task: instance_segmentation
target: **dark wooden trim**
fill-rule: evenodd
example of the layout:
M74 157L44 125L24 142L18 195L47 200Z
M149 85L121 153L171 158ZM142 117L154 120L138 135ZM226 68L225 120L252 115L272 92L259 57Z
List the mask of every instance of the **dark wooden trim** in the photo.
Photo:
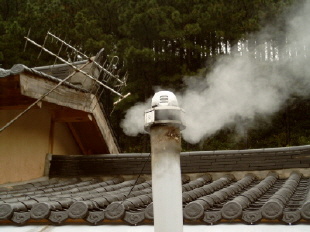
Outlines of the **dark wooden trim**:
M72 134L80 149L84 155L88 154L87 151L87 150L84 145L75 128L72 124L73 123L67 123L68 126Z

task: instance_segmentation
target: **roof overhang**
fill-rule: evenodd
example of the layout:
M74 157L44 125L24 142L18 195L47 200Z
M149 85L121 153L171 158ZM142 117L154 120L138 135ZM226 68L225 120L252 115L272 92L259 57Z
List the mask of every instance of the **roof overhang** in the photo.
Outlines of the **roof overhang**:
M58 87L41 101L38 107L43 103L44 106L53 109L53 118L55 122L63 122L67 123L75 139L79 145L83 154L99 154L106 153L119 154L119 149L108 122L96 96L73 86L67 83ZM31 73L26 67L17 72L11 72L2 73L0 80L0 110L25 109L37 99L41 98L44 94L54 87L60 79L46 78L45 74Z

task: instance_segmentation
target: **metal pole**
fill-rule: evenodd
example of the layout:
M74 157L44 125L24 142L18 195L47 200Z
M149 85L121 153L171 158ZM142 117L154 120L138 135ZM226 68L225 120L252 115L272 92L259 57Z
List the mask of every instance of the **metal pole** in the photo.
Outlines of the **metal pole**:
M152 99L152 109L146 110L145 113L145 129L150 133L152 158L151 162L152 170L152 185L154 224L155 232L183 232L183 218L182 195L181 166L180 168L181 136L180 130L186 128L182 122L182 114L183 110L179 108L177 100L174 94L169 91L161 91L156 93Z
M150 128L152 159L152 178L154 221L155 232L182 232L183 230L182 195L182 188L180 164L181 138L180 129L173 126L163 125L161 126L154 126Z

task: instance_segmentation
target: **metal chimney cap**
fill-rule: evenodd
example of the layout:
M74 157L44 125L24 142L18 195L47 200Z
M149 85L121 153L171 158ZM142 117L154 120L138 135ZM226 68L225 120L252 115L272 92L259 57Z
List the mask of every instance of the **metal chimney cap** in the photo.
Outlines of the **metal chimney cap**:
M144 128L148 133L153 125L172 125L179 128L183 130L185 127L183 118L184 110L178 106L178 102L176 97L173 92L167 91L160 91L156 93L152 99L152 108L145 111L145 123Z
M175 94L169 91L160 91L156 93L155 94L152 99L152 107L165 106L172 106L179 107L178 102L176 97Z

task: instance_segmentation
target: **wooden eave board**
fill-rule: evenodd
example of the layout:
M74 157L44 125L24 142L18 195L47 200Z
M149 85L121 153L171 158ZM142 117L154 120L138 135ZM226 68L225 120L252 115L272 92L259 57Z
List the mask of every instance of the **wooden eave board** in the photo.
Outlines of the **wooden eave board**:
M78 91L61 85L48 95L44 99L44 101L67 107L78 110L81 110L86 112L90 112L92 99L94 97L88 93L83 93ZM41 97L55 86L54 82L44 79L36 77L33 75L21 73L20 76L20 87L22 95L37 99Z
M109 149L109 153L112 154L119 154L120 152L116 143L114 139L115 139L109 126L105 116L102 111L98 103L96 103L94 108L93 111L93 116L95 121L96 119L98 128L100 130L106 142ZM97 99L94 100L97 102Z
M106 151L105 147L108 146L108 153L118 154L119 150L117 146L110 128L106 119L101 109L95 96L89 93L83 93L73 89L64 86L60 86L52 92L43 99L44 101L73 109L82 111L90 113L93 117L93 121L92 125L96 124L95 128L98 128L92 132L98 136L104 139L105 143L106 144L102 144L103 148L94 150L99 152ZM38 99L44 94L55 86L54 82L41 78L35 76L30 74L26 74L22 73L20 76L20 84L21 94L33 98Z
M80 147L84 154L88 155L93 154L100 154L104 153L105 154L109 153L109 150L107 146L106 142L100 132L96 125L96 124L91 121L87 121L89 122L73 122L69 123L69 127L77 141L78 141Z

